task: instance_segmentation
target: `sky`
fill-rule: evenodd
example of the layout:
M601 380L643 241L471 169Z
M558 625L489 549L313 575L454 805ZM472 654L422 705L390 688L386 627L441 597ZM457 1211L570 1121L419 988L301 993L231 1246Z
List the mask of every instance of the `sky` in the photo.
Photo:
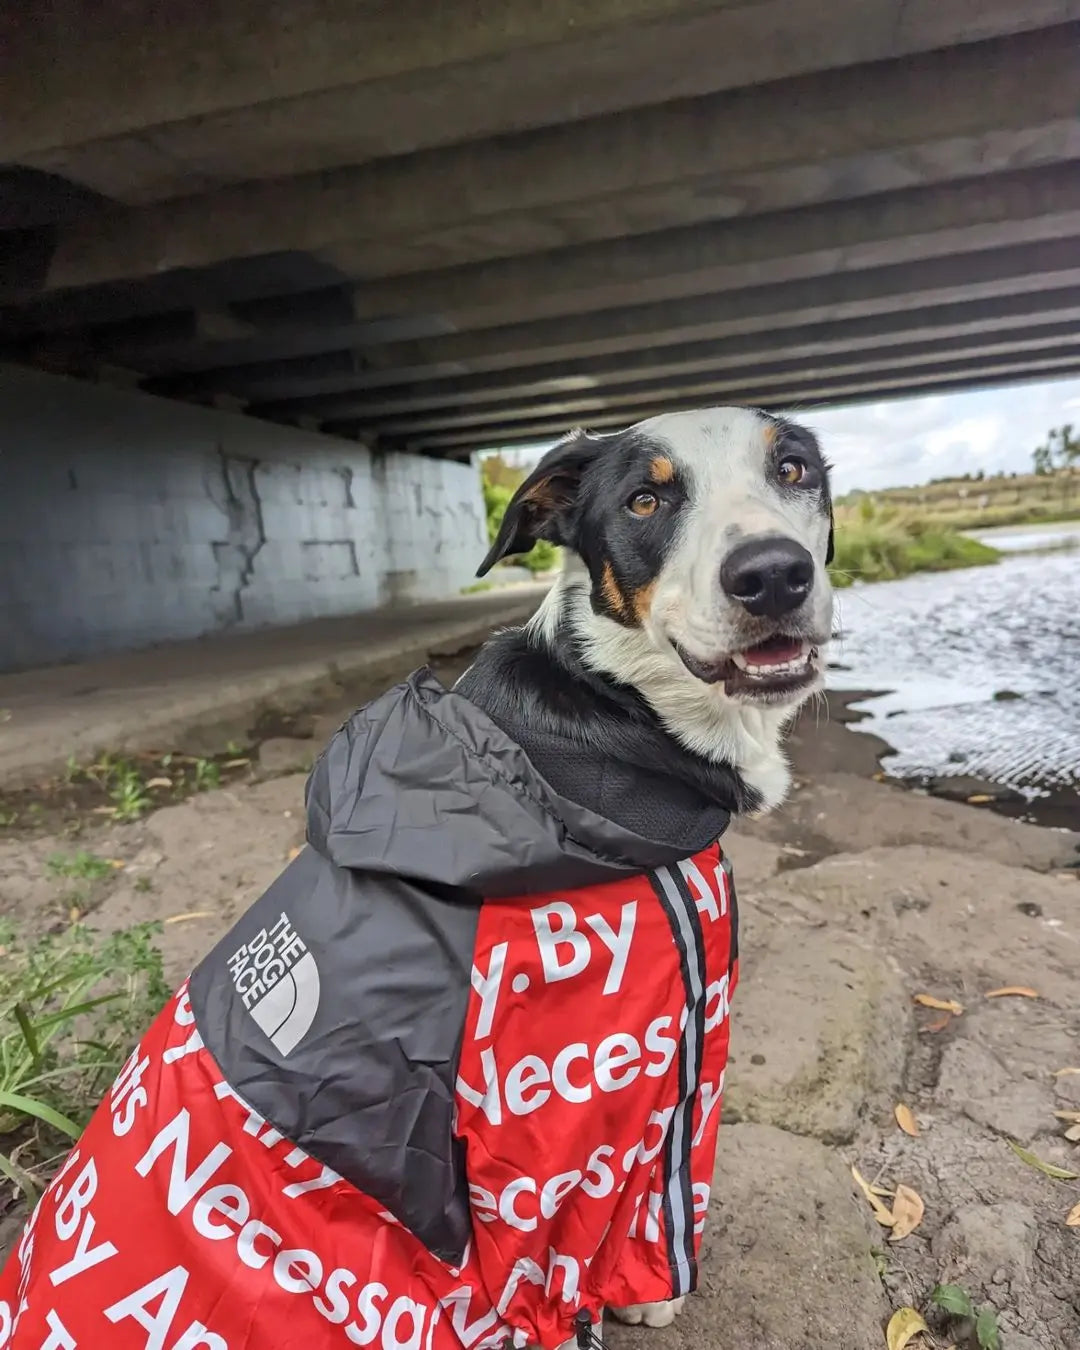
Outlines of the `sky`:
M1032 450L1044 440L1049 429L1069 422L1080 425L1080 378L869 403L842 408L789 412L816 432L833 466L833 495L840 496L856 487L870 490L902 485L916 485L938 478L983 470L987 473L1030 471ZM506 457L521 463L534 463L544 447L531 447Z
M928 396L793 414L815 431L833 465L833 492L839 496L855 487L870 489L925 483L931 479L984 470L988 473L1032 470L1031 451L1045 440L1048 429L1070 422L1080 425L1080 378Z

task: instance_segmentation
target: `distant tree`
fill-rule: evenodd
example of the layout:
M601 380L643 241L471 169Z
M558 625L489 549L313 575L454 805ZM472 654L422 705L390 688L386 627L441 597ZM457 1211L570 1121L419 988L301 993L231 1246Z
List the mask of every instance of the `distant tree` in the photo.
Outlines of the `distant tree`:
M1058 428L1052 428L1049 432L1046 442L1035 449L1032 456L1035 473L1041 475L1047 475L1059 468L1071 468L1080 463L1080 438L1074 435L1074 427L1071 423Z

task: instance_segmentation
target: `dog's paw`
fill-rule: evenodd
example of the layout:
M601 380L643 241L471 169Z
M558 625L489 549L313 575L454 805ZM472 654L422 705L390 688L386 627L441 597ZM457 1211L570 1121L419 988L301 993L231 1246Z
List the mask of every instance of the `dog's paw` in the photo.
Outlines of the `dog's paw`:
M644 1303L621 1308L611 1307L609 1310L618 1321L631 1325L641 1325L652 1328L661 1328L669 1326L682 1312L685 1300L685 1295L669 1301Z

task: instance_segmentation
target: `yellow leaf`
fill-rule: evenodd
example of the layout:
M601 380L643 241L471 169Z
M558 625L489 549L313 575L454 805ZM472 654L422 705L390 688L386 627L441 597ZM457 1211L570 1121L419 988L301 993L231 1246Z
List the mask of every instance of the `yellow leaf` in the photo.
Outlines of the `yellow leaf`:
M974 794L966 798L967 804L984 804L994 801L993 795L988 794Z
M292 862L302 851L303 845L297 845L290 849L287 855L287 861Z
M987 992L984 996L989 999L1007 996L1016 996L1035 999L1040 997L1036 991L1030 988L1017 986L1007 986Z
M1054 1113L1055 1118L1073 1123L1080 1123L1080 1111L1074 1110L1056 1110Z
M886 1227L892 1227L893 1217L891 1212L878 1198L874 1188L862 1176L856 1166L852 1163L851 1172L854 1180L869 1202L878 1222Z
M943 1000L924 993L914 995L913 1001L923 1006L941 1011L949 1012L957 1016L961 1015L964 1010L962 1005L954 1000Z
M192 911L166 917L163 921L164 924L174 924L204 918L213 917L213 912L209 911Z
M81 916L81 910L76 906L72 906L69 910L69 921L73 923L77 922Z
M124 860L110 858L105 860L108 864L108 865L117 870L122 870L127 866Z
M150 779L146 784L146 788L171 788L173 784L171 779L167 777L162 776Z
M902 1103L898 1103L894 1109L894 1115L900 1129L909 1136L917 1138L920 1134L920 1129L913 1113L910 1108Z
M909 1307L904 1307L894 1312L886 1328L886 1339L888 1350L904 1350L914 1336L928 1331L925 1321L916 1309Z
M901 1241L913 1232L921 1222L924 1215L924 1201L912 1188L898 1184L892 1210L893 1220L892 1233L889 1240L893 1242Z
M1072 1075L1080 1075L1080 1067L1067 1067L1054 1071L1052 1076L1056 1077L1060 1077Z
M1078 1203L1069 1213L1066 1217L1065 1222L1066 1226L1075 1227L1080 1227L1080 1203Z

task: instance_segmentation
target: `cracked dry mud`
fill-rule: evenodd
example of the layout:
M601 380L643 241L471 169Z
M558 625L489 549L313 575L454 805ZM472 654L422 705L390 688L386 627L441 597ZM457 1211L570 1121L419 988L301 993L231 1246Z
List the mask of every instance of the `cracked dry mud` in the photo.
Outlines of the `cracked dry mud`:
M799 787L781 812L734 830L724 843L734 859L742 919L742 978L733 1006L733 1054L699 1291L676 1324L660 1332L609 1325L604 1336L612 1350L690 1350L882 1350L889 1313L904 1304L922 1308L942 1348L957 1338L926 1306L935 1283L954 1282L998 1311L1005 1350L1073 1350L1080 1345L1080 1229L1065 1227L1065 1216L1080 1199L1080 1182L1053 1180L1023 1161L1007 1144L1012 1138L1047 1162L1080 1171L1080 1147L1068 1143L1054 1110L1080 1110L1080 1075L1053 1076L1060 1067L1080 1067L1080 883L1075 866L1080 836L1052 832L873 782L873 745L834 722L817 727L807 718L793 740ZM290 773L195 796L129 826L90 824L77 846L127 864L93 890L91 922L104 928L187 915L164 928L169 976L179 978L274 876L303 835L303 773ZM71 841L42 835L0 841L0 909L31 930L63 918L62 887L45 863ZM913 1235L893 1244L851 1181L852 1162L868 1180L913 1187L925 1201L925 1216ZM274 746L260 773L293 769L312 749L309 743ZM920 991L963 1004L963 1015L948 1019L911 1001ZM900 1131L892 1114L898 1101L910 1106L921 1128L917 1139ZM1029 985L1040 997L985 998L987 990ZM334 711L314 721L316 738L332 730Z

